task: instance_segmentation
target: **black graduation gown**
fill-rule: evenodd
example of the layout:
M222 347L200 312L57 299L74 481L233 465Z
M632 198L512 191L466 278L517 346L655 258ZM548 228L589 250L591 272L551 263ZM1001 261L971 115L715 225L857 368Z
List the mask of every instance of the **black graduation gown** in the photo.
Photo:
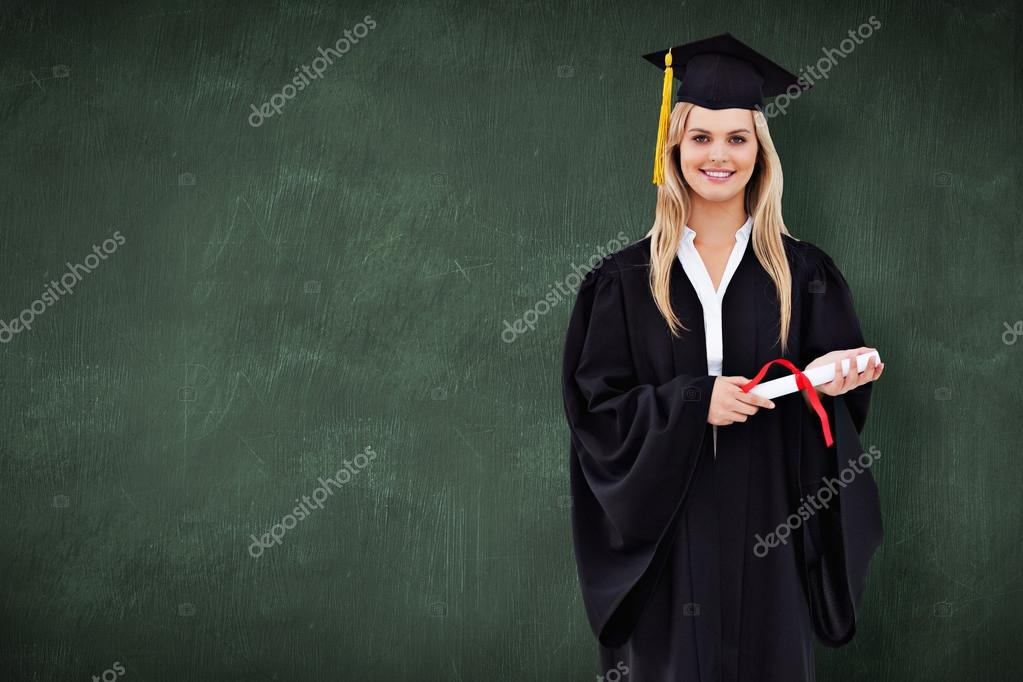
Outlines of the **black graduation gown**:
M626 675L631 682L791 682L814 679L813 635L826 646L841 646L853 637L869 564L883 537L877 488L866 467L826 506L802 519L794 515L804 496L821 490L824 477L834 478L863 452L858 438L867 417L871 383L837 397L822 396L835 443L826 448L820 421L799 392L776 398L774 410L763 408L745 422L719 427L716 458L707 418L714 377L708 374L702 306L678 259L673 260L671 287L676 314L690 330L672 338L651 296L648 283L650 241L648 237L604 259L582 281L568 326L563 362L564 407L570 430L571 517L576 562L587 618L599 642L600 674ZM782 236L792 275L793 305L787 359L801 368L828 351L865 346L847 283L830 257L812 244ZM727 288L722 306L723 374L752 378L765 363L782 355L776 340L780 322L774 286L749 244ZM788 520L795 532L760 558L753 552L759 536L765 538ZM764 381L789 374L773 364Z

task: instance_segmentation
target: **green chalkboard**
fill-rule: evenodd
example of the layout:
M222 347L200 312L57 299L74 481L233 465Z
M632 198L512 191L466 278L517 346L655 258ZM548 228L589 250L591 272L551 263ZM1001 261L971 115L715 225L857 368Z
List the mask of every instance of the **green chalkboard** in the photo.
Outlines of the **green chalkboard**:
M661 76L640 54L727 30L787 65L813 65L873 15L882 27L834 62L828 76L770 123L785 172L784 213L790 232L828 251L850 282L866 336L888 361L863 439L886 455L876 469L887 535L872 570L857 638L846 649L817 651L819 679L839 681L1004 680L1023 667L1020 375L1023 368L1020 206L1020 14L1010 0L968 3L473 2L446 0L410 3L178 1L56 3L7 0L0 7L0 338L2 449L0 453L0 679L21 681L590 680L601 673L578 591L569 527L568 442L558 374L571 297L546 297L601 247L642 239L654 218L652 167Z

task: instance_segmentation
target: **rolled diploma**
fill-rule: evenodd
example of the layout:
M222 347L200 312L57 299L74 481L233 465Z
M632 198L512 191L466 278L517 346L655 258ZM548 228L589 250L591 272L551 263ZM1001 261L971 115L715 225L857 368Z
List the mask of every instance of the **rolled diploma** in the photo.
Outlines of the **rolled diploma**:
M798 391L795 375L790 375L762 383L751 389L750 393L770 399L789 394ZM814 387L834 380L834 362L803 371ZM880 358L877 350L857 356L856 361L858 374L866 369L869 358L874 356L876 365L880 363ZM850 360L845 358L842 362L842 376L848 376Z

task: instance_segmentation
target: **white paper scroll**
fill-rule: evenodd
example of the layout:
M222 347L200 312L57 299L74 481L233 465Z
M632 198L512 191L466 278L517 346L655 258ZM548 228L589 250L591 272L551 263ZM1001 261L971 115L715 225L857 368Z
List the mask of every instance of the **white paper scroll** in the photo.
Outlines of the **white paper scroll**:
M790 375L762 383L753 388L750 393L770 399L789 394L798 391L795 375ZM835 372L834 363L830 363L803 372L815 387L833 381ZM857 356L856 361L858 374L866 369L869 358L874 356L876 365L880 363L880 358L877 350ZM842 376L848 376L850 360L845 358L842 362Z

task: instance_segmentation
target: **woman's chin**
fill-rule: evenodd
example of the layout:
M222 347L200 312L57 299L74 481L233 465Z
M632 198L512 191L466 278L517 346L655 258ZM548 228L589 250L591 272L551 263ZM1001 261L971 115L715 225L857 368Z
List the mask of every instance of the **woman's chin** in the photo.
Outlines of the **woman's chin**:
M716 190L714 189L706 190L702 188L691 188L702 200L712 203L724 203L733 200L737 195L741 195L741 191L727 190L722 189Z

